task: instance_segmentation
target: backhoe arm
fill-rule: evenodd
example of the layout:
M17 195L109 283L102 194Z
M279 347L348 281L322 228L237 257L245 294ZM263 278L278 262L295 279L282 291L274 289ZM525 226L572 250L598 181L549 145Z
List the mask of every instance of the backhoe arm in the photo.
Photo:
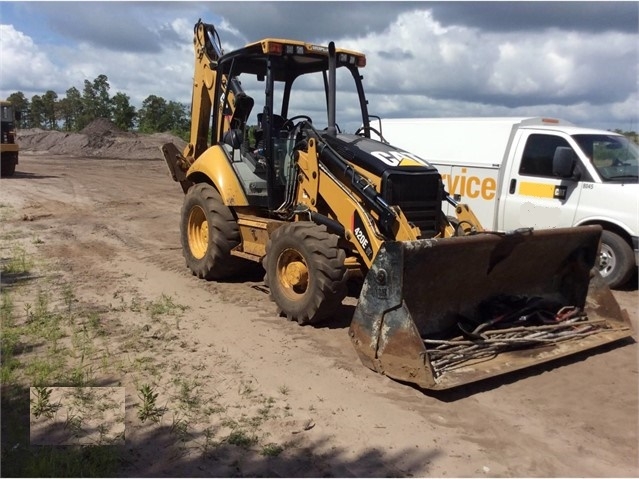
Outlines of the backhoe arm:
M183 151L183 155L189 164L191 163L206 150L208 138L212 107L214 103L214 93L216 77L215 67L219 58L223 54L217 33L213 25L208 24L198 21L194 28L194 45L195 61L191 108L191 127L190 142Z

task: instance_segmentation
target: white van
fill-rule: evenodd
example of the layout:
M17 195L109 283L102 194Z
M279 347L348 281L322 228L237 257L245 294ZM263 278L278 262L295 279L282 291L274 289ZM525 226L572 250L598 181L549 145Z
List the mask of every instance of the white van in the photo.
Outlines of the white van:
M436 119L414 118L374 120L370 124L388 143L416 155L439 168L448 192L453 197L457 195L472 208L485 229L507 231L523 227L547 228L599 224L603 229L599 268L603 277L611 287L620 286L629 280L639 263L639 147L621 135L608 131L583 128L562 120L539 118L456 118ZM445 212L452 207L444 203Z

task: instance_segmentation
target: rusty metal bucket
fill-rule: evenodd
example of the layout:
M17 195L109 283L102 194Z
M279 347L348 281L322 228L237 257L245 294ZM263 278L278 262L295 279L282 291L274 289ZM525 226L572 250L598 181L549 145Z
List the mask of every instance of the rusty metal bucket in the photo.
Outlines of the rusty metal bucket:
M631 336L630 323L626 312L622 310L594 268L602 229L597 226L520 232L505 235L491 234L407 242L387 242L380 251L366 277L349 332L353 344L365 366L395 379L415 384L427 389L446 389L556 359ZM559 308L550 320L546 309L518 317L515 309L515 321L509 328L496 324L508 315L492 316L486 306L488 300L507 302L508 298ZM539 318L546 314L545 322L530 324L524 321L531 317ZM559 325L563 311L571 311L571 320ZM497 328L485 328L486 324L494 324Z

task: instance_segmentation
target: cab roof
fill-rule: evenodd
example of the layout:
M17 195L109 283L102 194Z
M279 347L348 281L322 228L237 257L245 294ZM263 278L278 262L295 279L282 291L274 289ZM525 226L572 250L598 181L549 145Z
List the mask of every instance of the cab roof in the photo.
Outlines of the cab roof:
M295 77L303 74L324 71L328 69L328 47L295 40L269 38L248 44L244 47L223 55L218 62L224 73L228 73L232 67L233 71L258 75L266 75L267 58L271 60L277 67L272 70L276 81L283 81L291 77ZM337 66L364 67L366 63L366 56L362 53L336 47L336 54Z

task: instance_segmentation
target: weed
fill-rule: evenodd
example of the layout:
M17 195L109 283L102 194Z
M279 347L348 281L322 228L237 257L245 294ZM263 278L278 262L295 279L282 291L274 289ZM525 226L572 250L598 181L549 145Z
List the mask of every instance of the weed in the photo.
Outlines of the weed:
M5 274L9 274L18 275L28 273L33 266L33 260L27 257L27 251L21 246L15 246L12 251L9 261L3 265L2 272Z
M131 312L141 312L142 310L142 308L138 298L136 297L134 297L131 302L130 309Z
M38 386L56 383L65 365L63 358L57 357L42 358L37 357L25 366L25 373L31 384Z
M258 440L257 436L248 434L245 430L237 429L232 431L226 439L226 441L230 444L245 448L251 447L256 444Z
M73 288L70 284L65 284L62 290L62 294L63 300L67 310L68 319L71 320L72 316L72 310L73 304L76 299L75 294Z
M285 385L283 385L279 387L278 391L283 395L288 395L290 391L288 387Z
M262 448L261 454L264 456L273 457L275 457L282 453L284 449L282 446L274 443L265 444Z
M275 401L272 397L270 397L265 400L263 407L259 408L258 411L257 411L263 421L269 418L271 412L274 405Z
M83 418L73 413L70 409L67 413L67 417L64 424L64 429L68 429L75 437L79 437L83 431L82 430L82 422Z
M139 389L138 397L143 401L138 410L138 418L144 423L148 418L152 421L158 423L165 411L165 408L158 408L156 402L158 394L149 384L144 384Z
M193 370L196 371L203 371L209 366L204 362L203 361L193 366Z
M65 383L67 383L71 386L81 388L92 385L93 368L90 365L86 371L82 363L83 363L83 357L82 355L80 364L71 369L66 375Z
M180 391L178 397L178 399L181 403L186 409L191 410L195 409L200 403L200 399L196 393L195 395L195 389L197 386L195 383L191 384L186 380L182 380L179 382L180 386Z
M90 402L92 402L95 398L95 393L93 388L89 387L74 387L72 390L72 395L74 399L74 403L80 405L85 405Z
M171 426L170 431L177 436L180 441L186 442L188 435L188 424L186 420L174 414L172 421L172 425Z
M216 442L213 439L214 435L214 431L211 427L207 427L203 432L204 438L204 442L202 445L202 454L205 458L211 449L216 446Z
M13 376L13 372L19 364L14 355L16 347L19 343L20 337L19 330L15 328L13 312L14 312L14 305L11 297L7 292L2 292L2 300L0 304L0 326L2 333L0 336L0 350L1 378L2 384L7 384Z
M107 439L108 427L106 424L101 424L97 426L97 431L99 435L98 442L99 445L105 443Z
M154 362L154 358L147 356L143 357L136 357L133 362L133 365L135 369L141 372L145 372L152 376L159 376L161 372L159 365Z
M231 429L235 429L239 427L239 424L233 419L226 417L228 418L224 418L221 422L222 427L227 427Z
M173 314L177 312L183 312L189 307L174 303L172 298L168 295L162 294L159 300L152 302L148 303L146 309L152 319L155 319L159 316L164 315L168 315Z
M213 406L209 406L204 409L204 413L209 416L214 414L221 413L225 412L227 408L224 406L217 404Z
M44 320L48 318L51 314L49 310L49 302L50 298L48 293L43 291L40 289L37 294L34 315L36 320Z
M50 343L54 350L57 348L57 341L64 335L60 323L60 317L50 309L50 296L48 292L39 290L37 294L35 304L31 305L25 306L28 318L28 333L38 338L44 339L48 345Z
M20 364L12 355L17 339L9 339L9 336L6 331L3 331L2 338L2 356L0 370L0 378L1 384L5 385L8 384L14 380L14 373ZM8 354L4 352L8 352Z
M253 387L250 383L250 381L247 381L241 380L238 389L239 394L243 396L247 396L251 395L254 391Z
M14 322L13 314L14 310L14 306L12 297L5 291L3 291L0 306L0 319L3 330L7 327L11 327L14 325L13 320Z
M88 316L87 321L87 325L89 329L95 332L96 336L103 336L106 334L101 322L102 321L100 315L96 312L91 312Z
M52 389L43 386L39 386L34 388L34 392L35 400L30 401L33 406L32 411L35 418L43 416L49 419L53 418L56 411L60 408L60 404L51 404L51 397Z

